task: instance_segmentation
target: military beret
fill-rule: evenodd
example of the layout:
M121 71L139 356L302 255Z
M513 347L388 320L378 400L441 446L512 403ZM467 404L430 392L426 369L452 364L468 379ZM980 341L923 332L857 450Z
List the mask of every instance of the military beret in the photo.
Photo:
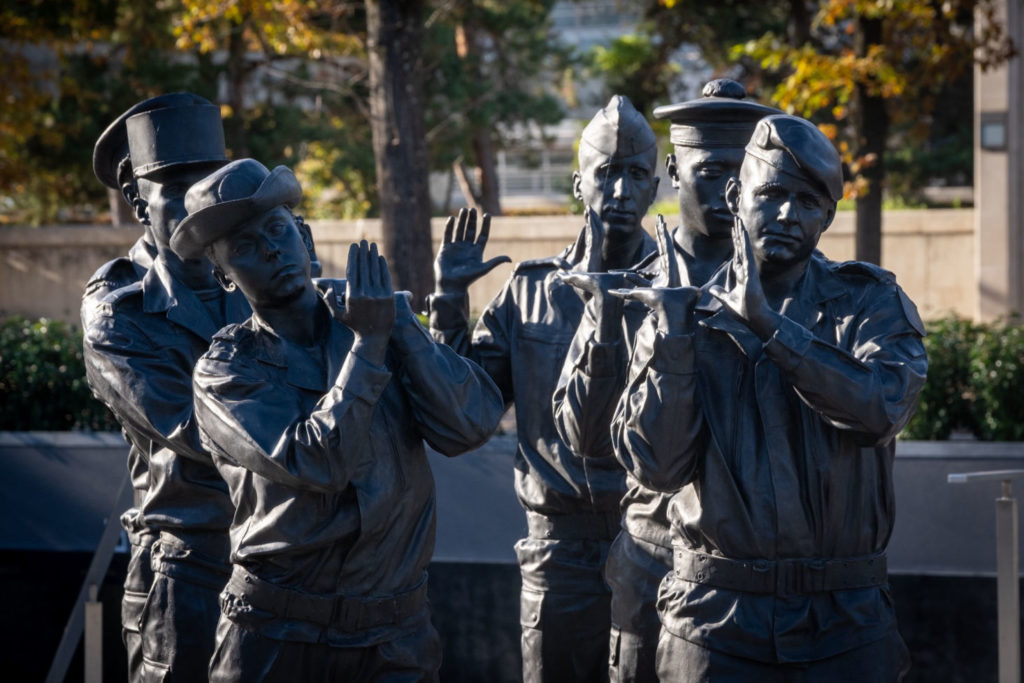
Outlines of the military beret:
M182 258L199 256L208 245L232 232L246 221L280 206L295 207L301 199L302 190L292 171L284 166L277 166L272 172L255 159L240 159L223 166L192 186L186 193L184 205L189 214L176 227L169 242L172 250Z
M747 155L757 158L791 175L805 179L819 186L831 200L837 202L843 196L843 178L841 158L835 148L825 135L813 124L805 119L789 115L767 116L759 122L745 149Z
M107 127L95 144L93 158L94 173L103 184L114 189L119 189L117 174L119 163L130 154L134 175L139 178L163 168L194 163L222 163L227 162L220 109L201 96L184 92L166 94L147 99L132 106Z
M702 97L692 100L658 107L653 111L654 118L670 120L670 140L674 145L694 147L741 147L746 144L757 122L765 116L783 113L779 110L746 99L746 89L739 83L730 79L717 79L707 82L702 91Z
M653 148L656 144L656 138L648 122L634 107L627 97L615 94L604 108L599 111L582 131L581 145L585 144L603 154L622 157L637 155Z

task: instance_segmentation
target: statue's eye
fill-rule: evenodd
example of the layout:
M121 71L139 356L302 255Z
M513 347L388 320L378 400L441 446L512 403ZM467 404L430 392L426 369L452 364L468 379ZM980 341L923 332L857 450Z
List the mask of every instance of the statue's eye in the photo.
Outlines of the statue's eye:
M232 253L237 256L244 256L252 253L254 248L251 240L241 240L235 244L232 250Z

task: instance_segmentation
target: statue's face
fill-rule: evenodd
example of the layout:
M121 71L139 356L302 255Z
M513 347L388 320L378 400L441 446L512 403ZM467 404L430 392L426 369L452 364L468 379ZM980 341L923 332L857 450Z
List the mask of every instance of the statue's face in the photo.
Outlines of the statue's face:
M768 272L785 269L809 258L816 247L821 235L831 222L835 213L835 203L824 196L817 186L805 179L785 173L757 158L747 156L740 171L739 183L731 182L726 193L731 207L742 220L749 234L758 268Z
M743 147L714 148L708 149L684 146L676 146L673 163L669 158L669 174L678 193L682 227L687 230L693 230L712 239L730 238L734 217L725 201L725 190L728 179L737 176L744 157Z
M208 166L181 166L167 169L137 180L140 198L145 201L151 232L157 246L166 250L175 228L187 215L184 203L185 194L192 185L207 176L213 169Z
M301 296L307 287L311 287L309 254L294 219L286 207L281 206L251 219L230 234L213 243L215 261L226 279L236 284L254 308L286 305Z
M574 176L574 195L586 206L590 206L601 218L606 235L634 233L642 229L641 222L656 194L658 179L655 173L656 153L654 149L632 156L612 156L603 154L582 143L579 156L580 169Z

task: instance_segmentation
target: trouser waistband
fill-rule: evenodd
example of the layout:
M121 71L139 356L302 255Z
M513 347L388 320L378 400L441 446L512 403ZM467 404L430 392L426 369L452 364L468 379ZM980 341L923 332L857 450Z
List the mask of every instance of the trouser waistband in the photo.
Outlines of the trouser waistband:
M407 592L381 597L356 597L312 594L281 587L261 579L239 565L235 565L225 590L248 599L252 606L269 612L283 619L302 621L346 632L356 632L399 623L418 612L425 606L427 598L427 584L426 573L418 585Z
M595 513L544 515L527 510L526 515L530 537L543 539L576 540L588 539L613 540L620 530L621 517L619 513Z
M742 592L793 596L813 593L880 586L887 582L887 561L884 553L866 556L825 560L821 559L740 560L711 555L678 546L674 548L673 564L675 576L684 580Z

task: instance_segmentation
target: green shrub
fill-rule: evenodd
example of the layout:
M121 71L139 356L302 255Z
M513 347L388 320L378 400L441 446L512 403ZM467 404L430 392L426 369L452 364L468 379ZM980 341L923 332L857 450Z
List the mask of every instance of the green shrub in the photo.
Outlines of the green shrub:
M974 395L973 405L977 436L982 440L1013 441L1024 440L1024 329L1018 320L996 322L986 328L984 334L978 335L970 357L970 380Z
M916 413L901 437L906 439L939 440L948 438L954 430L967 432L981 440L1024 440L1024 339L1024 330L1019 319L1003 320L986 324L978 324L952 317L928 323L928 336L924 338L929 360L928 378L919 398Z
M44 319L32 321L16 315L0 323L0 430L117 430L119 426L105 406L93 397L86 381L82 350L82 335L78 329L60 321Z
M965 431L983 440L1024 440L1024 326L1018 318L981 325L953 317L929 322L925 345L929 359L928 378L921 393L915 415L900 437L906 439L939 440L948 438L953 431ZM0 322L0 430L117 430L119 426L105 406L93 397L85 379L81 331L63 322L43 319L34 322L18 316Z
M916 411L911 421L901 434L901 438L921 440L940 440L948 438L952 430L965 430L976 434L977 428L971 398L971 370L970 366L971 350L982 328L969 321L953 317L949 317L927 323L928 335L923 339L929 362L927 380L919 396Z

